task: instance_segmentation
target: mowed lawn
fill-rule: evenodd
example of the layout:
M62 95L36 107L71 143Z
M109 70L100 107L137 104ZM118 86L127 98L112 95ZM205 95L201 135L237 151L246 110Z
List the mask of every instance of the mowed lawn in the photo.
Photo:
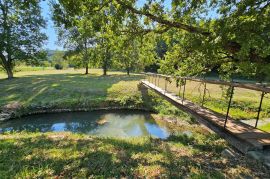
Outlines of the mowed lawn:
M270 173L268 169L260 163L236 153L234 157L227 156L221 153L228 145L225 141L214 134L209 133L203 128L196 124L185 124L192 132L191 136L180 134L175 135L165 140L155 139L147 137L123 139L117 138L96 137L92 136L66 132L58 133L39 133L41 132L29 133L24 132L16 133L9 133L0 135L0 178L147 178L234 178L265 178L269 177Z
M137 86L142 76L138 75L127 76L125 73L117 72L109 72L109 76L102 76L102 70L96 69L90 70L90 75L84 75L82 70L76 70L71 69L67 70L46 70L26 72L20 72L15 74L16 78L9 80L0 79L0 107L12 103L17 102L26 107L43 107L45 106L53 108L63 108L82 107L86 107L94 105L103 101L118 101L124 103L133 98L138 98L139 101L140 94L137 89Z
M179 128L173 124L166 124L176 133L165 140L155 139L148 137L123 139L117 138L96 137L87 135L65 132L59 133L19 132L0 134L0 178L119 178L123 177L132 178L248 178L267 178L270 174L268 169L261 164L237 153L233 157L223 154L224 149L230 148L227 142L216 135L208 131L190 118L183 118L178 116ZM83 75L83 70L47 70L43 71L21 72L15 74L16 79L10 80L0 79L0 107L15 101L26 107L33 108L48 106L53 108L93 106L106 101L115 101L119 104L140 106L143 102L142 95L137 86L143 76L139 75L128 76L120 72L110 72L108 76L102 76L101 70L90 70L90 75ZM179 114L174 107L167 102L156 96L153 100L159 104L158 108L168 114L172 113ZM184 130L189 134L183 133L176 132Z

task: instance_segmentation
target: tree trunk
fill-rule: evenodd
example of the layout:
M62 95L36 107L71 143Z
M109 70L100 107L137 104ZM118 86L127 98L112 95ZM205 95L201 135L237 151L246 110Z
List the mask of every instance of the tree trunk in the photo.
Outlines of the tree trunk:
M89 74L89 68L87 63L85 67L86 69L85 74Z
M103 67L103 75L106 76L107 74L107 64L104 64Z
M127 74L129 77L130 73L130 68L128 66L126 70L127 70Z
M6 58L1 52L0 54L0 59L2 62L2 66L6 72L8 76L8 79L12 79L14 77L13 74L13 69L12 60L10 59L6 60Z
M12 67L7 66L5 70L6 70L8 77L8 79L12 79L14 76L13 77L13 72L11 68Z

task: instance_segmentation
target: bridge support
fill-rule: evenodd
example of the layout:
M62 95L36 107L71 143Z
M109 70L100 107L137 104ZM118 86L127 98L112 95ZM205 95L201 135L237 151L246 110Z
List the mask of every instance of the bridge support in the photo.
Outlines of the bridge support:
M184 80L184 84L182 98L182 105L185 99L185 95L186 85L186 77Z
M255 128L257 128L258 123L259 119L262 106L263 99L265 95L265 92L262 92L259 106L256 120Z
M168 80L166 76L165 81L165 93L167 90L167 84Z
M229 113L230 109L233 96L234 92L234 86L231 86L231 90L229 102L228 106L225 120L224 124L224 128L226 128L227 120L228 122Z
M202 101L201 105L204 106L205 97L206 93L206 83L204 83L204 89L203 94Z

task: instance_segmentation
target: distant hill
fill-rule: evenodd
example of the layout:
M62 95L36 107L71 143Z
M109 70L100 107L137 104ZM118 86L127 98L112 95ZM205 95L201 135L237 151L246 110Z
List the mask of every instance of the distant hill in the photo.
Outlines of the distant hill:
M55 53L55 52L59 51L57 52L61 51L59 52L66 52L62 50L52 50L48 49L46 50L48 55L48 60L50 61L52 57Z

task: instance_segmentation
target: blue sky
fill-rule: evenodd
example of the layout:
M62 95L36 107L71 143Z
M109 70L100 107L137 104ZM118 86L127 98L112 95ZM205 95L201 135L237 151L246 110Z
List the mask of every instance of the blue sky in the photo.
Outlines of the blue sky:
M49 49L53 50L57 49L61 50L63 49L62 46L59 46L56 44L57 40L57 33L54 28L53 22L51 18L51 15L50 8L47 1L42 1L41 4L42 12L42 16L46 19L47 23L47 27L44 31L48 37L48 40L44 46L45 49Z

